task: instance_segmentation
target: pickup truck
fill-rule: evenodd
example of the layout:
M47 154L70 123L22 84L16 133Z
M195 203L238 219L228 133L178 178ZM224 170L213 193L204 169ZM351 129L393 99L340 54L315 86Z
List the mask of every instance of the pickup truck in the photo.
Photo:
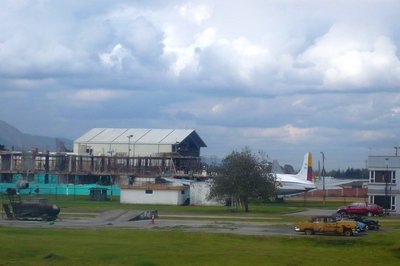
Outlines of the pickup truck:
M313 216L310 221L300 222L295 225L295 231L299 232L303 232L307 235L312 235L316 233L331 233L340 234L346 236L351 236L355 233L357 233L361 230L357 227L357 221L345 220L338 220L333 216Z

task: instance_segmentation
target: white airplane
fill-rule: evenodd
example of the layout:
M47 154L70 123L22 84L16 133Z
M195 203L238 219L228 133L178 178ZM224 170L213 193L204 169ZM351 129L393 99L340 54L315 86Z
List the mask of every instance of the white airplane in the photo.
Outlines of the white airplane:
M313 181L312 160L312 156L310 152L305 154L303 164L301 170L296 174L288 174L278 173L278 166L277 168L274 161L272 168L276 176L277 192L277 196L280 197L290 196L315 189L317 188Z

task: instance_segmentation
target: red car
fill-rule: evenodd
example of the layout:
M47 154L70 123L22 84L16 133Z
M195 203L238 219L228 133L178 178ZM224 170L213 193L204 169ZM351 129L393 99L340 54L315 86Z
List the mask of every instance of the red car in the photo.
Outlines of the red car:
M344 206L338 208L337 213L341 215L353 214L358 215L365 215L370 216L375 215L379 215L383 214L384 211L382 207L378 205L374 204L370 204L363 202L358 202L354 203L350 204L352 205Z

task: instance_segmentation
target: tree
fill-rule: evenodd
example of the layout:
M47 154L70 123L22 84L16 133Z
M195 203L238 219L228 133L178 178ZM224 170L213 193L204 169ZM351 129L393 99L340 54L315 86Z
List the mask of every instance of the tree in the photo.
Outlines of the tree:
M0 151L6 151L5 145L0 144Z
M217 174L214 178L211 188L210 194L210 198L221 199L225 199L230 198L244 207L246 212L250 211L248 206L250 198L268 199L272 196L275 196L275 176L271 172L271 168L261 154L254 155L249 148L245 148L240 152L234 151L223 159L221 165L216 169Z

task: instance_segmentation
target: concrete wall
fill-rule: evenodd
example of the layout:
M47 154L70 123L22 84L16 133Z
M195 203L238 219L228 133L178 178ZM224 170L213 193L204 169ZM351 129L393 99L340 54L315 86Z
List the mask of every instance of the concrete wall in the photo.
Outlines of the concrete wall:
M335 189L326 189L325 192L325 196L328 197L354 197L367 198L368 194L368 190L365 188L339 188ZM320 189L319 190L315 190L307 192L306 193L306 197L323 197L324 193L324 191Z
M88 144L84 143L80 143L74 142L74 153L81 154L86 154L86 149L90 148L93 152L91 153L94 155L111 155L120 154L124 156L128 155L128 144L118 143L92 143ZM172 152L172 145L162 144L140 144L130 143L130 156L134 157L135 156L151 156L155 155L159 153Z
M121 193L120 200L121 203L142 204L156 204L179 205L183 205L185 201L185 197L186 189L182 187L182 190L159 190L154 189L152 194L146 194L146 189L121 189ZM183 189L185 193L183 195L182 192Z
M215 200L210 200L207 198L210 192L210 186L211 186L210 182L194 182L190 184L190 204L193 205L207 205L209 206L222 205L224 204Z

